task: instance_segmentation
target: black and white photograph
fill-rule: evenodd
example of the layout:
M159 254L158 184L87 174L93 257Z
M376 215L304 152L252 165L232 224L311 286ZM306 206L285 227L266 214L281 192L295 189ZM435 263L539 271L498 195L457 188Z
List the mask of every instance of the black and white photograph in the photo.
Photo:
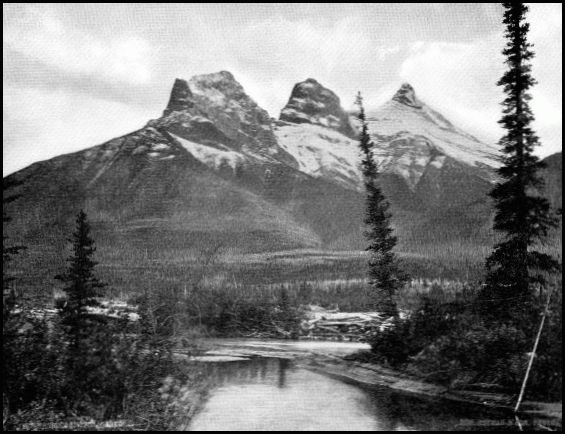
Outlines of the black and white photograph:
M3 431L562 431L562 3L3 3Z

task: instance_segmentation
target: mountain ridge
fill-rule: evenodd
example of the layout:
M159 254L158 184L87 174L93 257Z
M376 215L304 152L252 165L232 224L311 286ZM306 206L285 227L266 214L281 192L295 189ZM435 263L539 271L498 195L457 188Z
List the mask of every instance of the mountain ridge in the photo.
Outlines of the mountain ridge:
M364 196L358 164L359 158L357 140L340 132L341 125L322 125L315 116L312 122L293 122L284 116L275 121L247 94L232 74L222 72L175 80L167 106L161 117L148 121L145 127L90 148L32 164L8 177L23 183L14 191L22 196L9 207L14 219L12 227L23 244L30 246L32 260L54 264L63 259L65 233L80 208L88 213L97 235L97 243L109 262L133 248L141 266L151 261L138 252L152 251L165 257L185 257L183 252L217 244L233 252L268 252L298 249L353 250L364 249ZM406 96L413 108L393 99L368 117L379 163L383 190L392 203L393 224L400 241L398 249L408 255L438 255L438 246L471 246L480 250L492 243L490 190L495 176L489 162L491 146L475 141L417 98L414 94ZM547 173L554 202L561 184L552 165Z

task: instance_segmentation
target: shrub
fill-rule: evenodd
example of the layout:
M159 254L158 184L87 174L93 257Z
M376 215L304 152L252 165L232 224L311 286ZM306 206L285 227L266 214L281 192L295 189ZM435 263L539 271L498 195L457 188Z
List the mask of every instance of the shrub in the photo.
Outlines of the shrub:
M515 394L519 391L524 377L529 357L540 322L541 298L535 302L535 306L521 322L486 321L475 313L472 293L467 288L449 296L437 286L427 294L420 296L417 306L408 318L395 320L392 327L372 336L370 342L372 349L370 360L406 370L430 381L446 385L453 388L488 388ZM562 303L560 291L554 291L555 295L545 323L526 389L526 397L531 399L560 400L562 391Z
M39 399L50 399L59 396L63 369L58 351L52 344L53 334L47 321L22 313L11 315L10 320L5 324L3 346L4 371L2 374L4 378L4 388L3 393L5 408L9 414L13 413Z
M302 313L299 307L296 294L291 294L282 286L278 292L267 291L259 289L247 292L227 291L221 289L210 293L210 299L215 301L209 303L207 311L204 316L205 325L223 335L248 335L258 333L273 336L281 336L293 338L297 337Z
M429 380L453 387L461 387L471 384L495 385L508 391L516 391L523 376L525 364L527 360L526 355L527 342L523 333L514 327L505 325L491 328L485 327L482 323L474 324L465 323L464 327L456 327L448 333L441 336L428 345L418 354L410 359L409 370L422 374Z
M405 364L413 356L417 354L438 338L447 334L462 321L467 320L468 312L468 305L463 298L447 303L440 303L436 301L437 294L425 295L420 296L418 306L407 319L395 318L391 327L377 333L368 339L375 359L395 367Z
M533 364L527 389L527 396L545 400L561 400L562 398L562 326L562 295L559 287L553 293L553 301L550 308L540 340L536 357ZM528 345L533 345L530 341Z

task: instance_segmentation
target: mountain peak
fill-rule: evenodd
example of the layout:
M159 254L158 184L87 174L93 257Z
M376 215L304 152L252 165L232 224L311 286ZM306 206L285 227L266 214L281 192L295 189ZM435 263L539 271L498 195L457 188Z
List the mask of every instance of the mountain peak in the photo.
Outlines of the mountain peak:
M246 100L250 99L242 86L229 71L220 71L220 72L198 75L192 77L188 82L192 92L196 95L203 95L217 102L224 101L224 103L230 100Z
M296 84L293 89L288 102L281 112L280 116L280 120L293 123L309 123L330 128L349 136L353 135L353 130L349 122L348 116L341 106L339 97L332 91L326 88L313 78L309 78L304 81Z
M416 108L422 108L423 104L416 96L414 88L408 83L403 83L399 89L393 97L392 100L411 107Z
M197 75L191 78L191 81L200 82L210 83L227 82L233 82L239 84L231 72L223 70L218 72L205 74Z
M172 112L185 110L191 108L194 104L192 99L193 95L186 80L177 78L174 83L173 86L167 107L164 112L165 116Z
M199 104L199 100L202 95L206 95L212 99L219 100L235 98L239 99L245 96L244 88L241 85L229 71L222 71L214 73L195 75L189 80L177 78L175 80L167 107L163 114L165 116L173 112L190 110Z

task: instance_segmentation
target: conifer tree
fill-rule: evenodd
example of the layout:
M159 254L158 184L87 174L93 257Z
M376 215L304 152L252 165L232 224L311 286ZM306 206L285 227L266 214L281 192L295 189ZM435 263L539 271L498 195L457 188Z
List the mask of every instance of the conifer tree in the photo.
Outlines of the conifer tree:
M76 230L69 241L73 246L73 253L67 260L69 264L67 271L64 275L55 276L57 279L66 283L64 290L66 294L66 299L59 312L64 324L68 327L71 346L77 348L82 335L86 334L87 307L98 305L96 298L101 295L101 289L105 286L95 276L93 272L96 263L92 257L95 251L94 242L90 235L90 227L85 213L81 210L76 219Z
M375 308L387 315L398 317L398 311L395 299L395 294L407 280L407 276L399 267L398 260L393 250L398 240L393 234L393 229L390 222L391 216L389 211L390 205L378 184L379 174L373 151L374 145L370 137L361 96L359 92L356 103L359 107L358 117L361 129L359 140L359 144L362 156L361 170L363 174L366 192L366 201L365 222L368 228L365 234L369 242L366 250L370 252L369 267L369 280L375 291Z
M479 299L483 313L501 319L523 314L526 310L530 309L535 293L535 286L546 284L545 273L559 269L559 263L549 255L535 250L536 245L548 235L549 230L557 225L557 221L551 212L549 202L537 193L544 184L538 172L544 165L533 152L539 144L539 140L532 128L534 117L529 105L531 99L530 90L536 83L531 74L532 45L526 40L530 25L524 20L528 8L522 3L503 3L505 10L503 22L506 26L505 35L507 42L503 51L508 68L497 84L504 89L503 115L499 122L506 131L499 143L502 149L502 165L497 171L501 179L489 194L495 201L496 214L493 228L503 236L486 262L487 273L486 284L482 290Z

